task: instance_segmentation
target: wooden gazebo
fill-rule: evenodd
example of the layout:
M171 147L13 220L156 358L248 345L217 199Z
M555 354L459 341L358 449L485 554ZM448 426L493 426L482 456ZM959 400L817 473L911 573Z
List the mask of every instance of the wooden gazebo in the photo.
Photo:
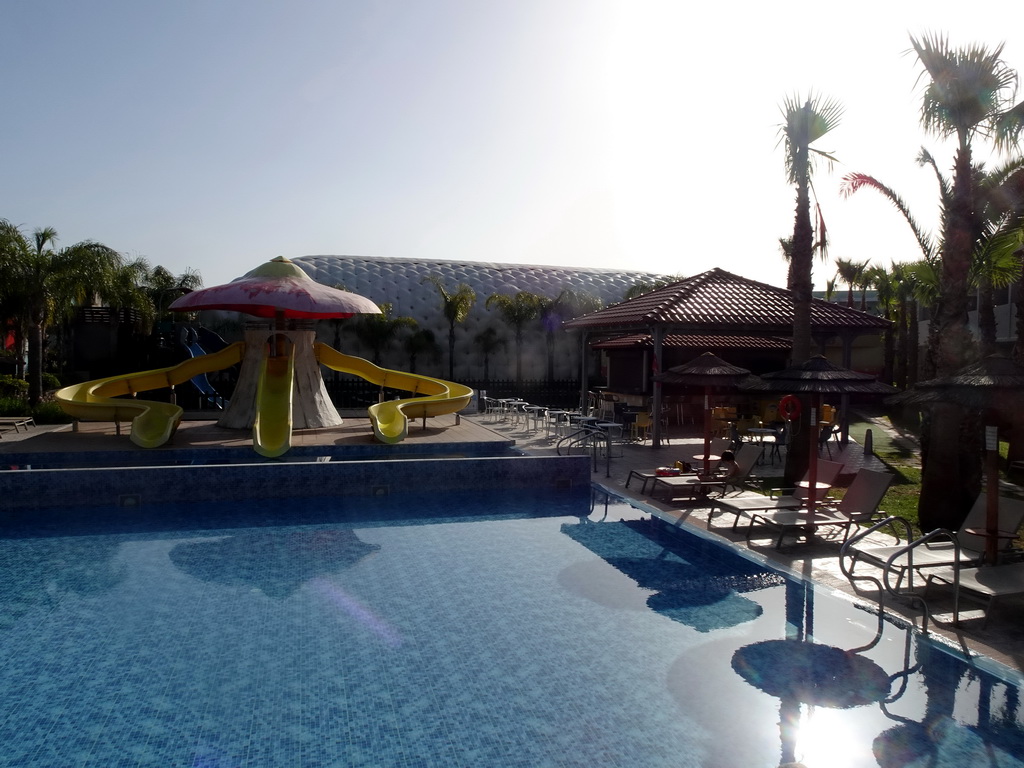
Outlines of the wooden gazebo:
M581 402L587 400L586 350L589 345L627 336L650 335L652 367L661 371L666 337L670 335L693 336L748 336L792 339L793 301L791 291L745 278L716 268L684 279L635 298L565 322L565 328L580 330L583 366L581 370ZM842 366L850 368L853 342L859 336L879 333L890 327L890 321L858 310L818 299L812 299L811 312L812 339L822 346L831 339L838 338L842 346ZM653 404L655 412L661 412L662 382L653 381ZM652 444L657 448L661 439L660 419L655 419Z

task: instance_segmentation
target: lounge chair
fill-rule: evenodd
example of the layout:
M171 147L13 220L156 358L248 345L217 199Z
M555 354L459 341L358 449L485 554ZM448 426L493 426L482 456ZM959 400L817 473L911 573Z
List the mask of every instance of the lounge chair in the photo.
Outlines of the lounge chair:
M929 586L936 581L948 583L954 586L954 608L953 623L958 624L960 620L960 593L965 590L973 598L983 603L984 613L982 628L986 626L994 605L999 598L1019 596L1024 594L1024 563L1018 562L1004 565L991 565L976 567L948 567L929 570L926 577Z
M878 507L893 479L893 474L861 468L838 505L817 507L810 517L805 509L788 509L756 512L752 513L747 535L748 540L754 525L764 525L778 532L775 548L779 549L787 534L802 534L810 539L819 528L842 528L844 542L848 540L851 526L871 523L879 515Z
M732 497L715 499L714 503L708 517L707 524L709 528L717 506L723 512L732 512L735 517L731 529L736 530L741 516L759 512L773 511L806 507L808 490L797 487L788 494L776 497L752 493ZM831 486L844 465L836 462L819 461L817 465L817 481ZM816 502L822 500L827 493L828 488L820 488L815 491ZM804 481L809 480L805 474Z
M0 417L0 427L13 427L15 432L20 432L22 427L28 432L30 427L35 427L34 417L30 416L10 416L8 417Z
M983 492L977 498L964 521L955 532L939 528L912 542L887 546L862 546L870 529L848 540L841 551L841 566L851 583L859 579L878 581L871 577L855 575L857 563L866 563L889 573L897 573L895 586L885 579L894 591L900 589L904 578L909 574L908 587L913 588L912 580L914 572L923 573L929 569L978 566L983 562L986 542L985 536L967 532L985 530L987 522L987 496ZM1000 496L998 527L1001 531L1018 532L1024 524L1024 501ZM909 523L902 521L904 528L909 531ZM1005 539L1006 546L1012 545L1012 540Z
M731 488L738 492L751 489L751 473L761 455L761 447L752 443L743 443L735 453L735 461L738 469L737 473L730 478L726 478L723 495Z

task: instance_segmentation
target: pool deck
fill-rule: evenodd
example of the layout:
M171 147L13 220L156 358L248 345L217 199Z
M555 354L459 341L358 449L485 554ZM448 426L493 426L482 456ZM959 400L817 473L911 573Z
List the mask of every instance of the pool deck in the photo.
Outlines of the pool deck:
M877 603L872 593L856 594L838 568L839 541L817 537L811 542L775 550L772 539L755 535L748 543L745 531L733 533L728 522L716 517L708 529L710 506L706 499L661 499L642 492L635 479L627 489L626 484L630 470L667 465L678 459L689 460L702 447L702 440L694 426L674 427L669 430L669 440L656 450L649 443L615 446L621 454L607 463L602 459L592 475L593 481L617 494L638 501L671 525L691 526L707 534L724 539L785 570L800 575L869 607ZM554 455L557 443L541 429L536 431L481 415L461 416L450 415L429 419L425 428L418 422L412 426L402 448L410 459L418 456L459 454L468 444L489 445L496 450L511 444L528 455ZM134 455L153 454L130 443L127 423L118 435L113 423L82 423L75 432L70 425L34 427L27 431L4 433L0 445L0 457L36 455L41 463L54 454L125 451L126 462ZM1002 600L985 628L980 621L966 622L958 631L948 627L932 627L953 645L994 659L1019 672L1024 671L1024 598ZM218 428L209 413L188 414L169 445L151 451L165 454L170 462L176 452L212 451L265 461L252 451L249 432ZM342 426L325 429L296 430L293 436L294 460L303 461L303 455L331 454L339 456L352 449L361 452L380 451L382 455L393 448L375 442L366 416L342 414L347 418ZM833 460L844 462L843 476L851 477L861 466L885 470L885 465L874 456L866 455L860 445L853 443L840 452L833 446ZM920 626L921 612L908 604L887 602L886 610ZM759 465L757 474L781 474L781 463Z

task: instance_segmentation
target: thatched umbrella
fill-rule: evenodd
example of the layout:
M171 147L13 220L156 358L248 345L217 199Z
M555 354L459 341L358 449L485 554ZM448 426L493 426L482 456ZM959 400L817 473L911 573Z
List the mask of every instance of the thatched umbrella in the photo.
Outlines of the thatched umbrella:
M795 394L809 394L812 398L809 435L810 451L808 470L809 487L807 497L808 514L812 514L816 499L817 469L817 444L818 440L817 419L822 394L867 394L888 395L895 394L897 390L891 386L877 381L873 375L858 372L836 366L822 356L816 356L799 365L780 371L762 374L760 379L747 380L740 388L749 391L765 391Z
M739 384L752 378L749 370L729 364L710 352L706 352L684 365L673 367L663 373L652 376L653 380L665 383L704 388L704 474L710 474L710 441L711 421L710 394L714 388L736 388Z
M927 406L936 403L952 403L971 409L986 412L990 418L999 414L1018 413L1024 403L1024 367L1010 359L999 355L991 355L948 376L919 382L907 391L891 398L887 401L894 404ZM987 502L986 527L988 535L986 541L986 560L995 562L998 549L998 427L989 425L986 429L986 484Z

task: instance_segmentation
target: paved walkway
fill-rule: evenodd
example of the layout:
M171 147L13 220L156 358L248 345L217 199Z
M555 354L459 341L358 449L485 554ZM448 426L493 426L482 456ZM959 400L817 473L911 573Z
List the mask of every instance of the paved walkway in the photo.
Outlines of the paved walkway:
M652 498L635 479L626 487L630 470L670 465L677 460L692 461L692 456L703 451L703 441L696 427L670 427L668 443L655 449L649 443L621 445L621 455L607 463L602 459L593 474L594 481L615 493L638 502L654 514L673 525L697 527L738 546L744 546L777 567L810 579L868 607L877 606L877 595L873 593L856 594L838 567L839 540L817 537L810 543L791 545L777 552L769 532L754 532L749 542L742 527L738 533L731 530L731 523L716 515L709 525L710 503L705 499L676 498L672 499ZM963 629L932 628L953 645L993 658L1018 671L1024 671L1024 622L1019 621L1024 611L1024 600L1007 600L1000 604L987 627L981 628L981 621L965 622ZM517 447L528 453L541 455L556 452L556 442L542 430L528 431L523 424L513 425L483 416L472 416L472 420L515 440ZM875 456L865 453L861 444L852 441L843 451L833 450L833 459L845 463L841 476L852 477L861 466L887 471L886 465ZM888 605L886 610L921 627L921 610L905 604ZM886 439L907 439L881 421L871 422L873 430L885 431ZM756 466L756 474L782 476L782 463ZM881 537L879 544L892 544L891 537Z

